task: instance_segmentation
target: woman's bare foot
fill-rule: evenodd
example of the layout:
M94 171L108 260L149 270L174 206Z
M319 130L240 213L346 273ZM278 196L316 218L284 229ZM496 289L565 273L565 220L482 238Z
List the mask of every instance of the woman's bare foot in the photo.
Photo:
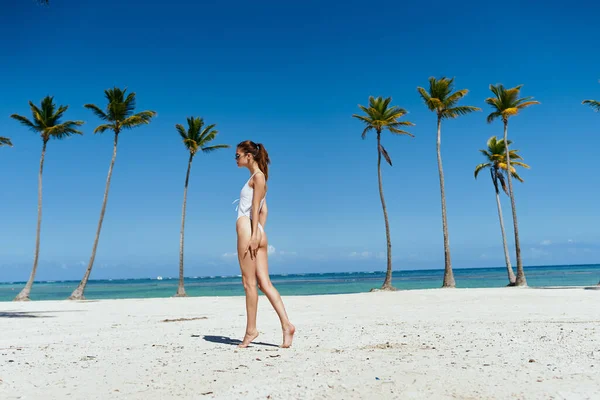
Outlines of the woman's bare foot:
M248 347L249 344L259 336L259 335L258 331L254 331L256 332L250 333L246 332L245 336L242 342L238 346L238 348L244 348Z
M295 334L295 326L290 323L287 328L283 328L283 343L280 347L284 348L288 348L291 347L294 334Z

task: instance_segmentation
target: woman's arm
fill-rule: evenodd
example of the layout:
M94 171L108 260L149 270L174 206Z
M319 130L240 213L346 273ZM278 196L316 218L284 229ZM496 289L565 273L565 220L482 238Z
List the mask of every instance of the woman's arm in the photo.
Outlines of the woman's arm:
M265 229L268 212L266 198L265 200L262 207L260 211L259 219L259 223L261 224L264 229Z
M251 214L253 217L251 221L251 227L252 231L248 249L250 252L251 258L255 257L257 253L259 245L258 225L260 217L260 203L266 192L266 182L264 174L260 173L255 175L252 180L253 186L253 190L252 209Z

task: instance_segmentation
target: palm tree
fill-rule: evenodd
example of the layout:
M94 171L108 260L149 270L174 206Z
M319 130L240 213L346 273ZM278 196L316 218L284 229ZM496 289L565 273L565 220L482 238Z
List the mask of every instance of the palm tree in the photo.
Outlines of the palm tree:
M401 129L404 126L415 126L412 122L398 120L408 112L397 106L390 106L391 97L384 99L381 96L376 98L370 95L368 108L359 104L359 108L367 115L361 115L353 114L353 117L365 123L366 126L362 133L362 139L366 139L366 135L370 130L375 130L377 134L377 147L378 159L377 164L379 188L379 192L384 216L387 242L387 270L385 279L381 289L384 290L395 290L392 285L392 263L391 242L389 224L386 206L382 187L381 164L381 159L382 155L391 166L392 162L390 157L385 149L381 144L381 132L386 129L393 134L406 135L413 137L415 136Z
M454 87L454 78L450 79L445 77L438 79L430 77L428 91L421 87L416 88L429 110L436 113L437 117L437 153L438 169L440 184L442 215L445 262L445 267L443 283L443 287L455 288L455 282L452 269L446 208L445 188L441 154L441 123L443 119L451 119L468 114L474 111L481 111L481 109L471 106L457 106L458 101L462 99L469 91L466 89L459 90L453 93Z
M2 137L0 137L0 147L3 146L7 146L11 147L13 146L11 141L10 138Z
M134 91L126 95L127 89L122 89L115 87L104 91L107 102L106 112L101 110L99 107L93 104L86 104L84 107L89 109L99 118L107 123L98 126L93 133L102 133L108 130L114 132L114 142L112 159L109 168L101 211L98 225L91 255L87 269L78 287L74 290L69 299L74 300L79 300L84 299L84 291L88 281L93 265L95 258L107 202L112 173L117 153L117 147L119 135L123 130L133 129L142 125L149 124L151 120L157 113L153 111L145 111L134 114L136 100Z
M193 159L198 151L208 153L218 149L227 148L231 146L222 144L209 146L210 143L217 137L218 131L214 129L216 125L215 124L204 126L204 122L202 118L196 117L187 118L188 129L186 130L184 126L180 124L176 124L176 128L190 154L188 164L184 188L184 192L180 238L179 284L175 297L185 297L186 293L184 287L184 234L187 194L190 172Z
M522 110L534 104L539 104L539 101L534 101L532 97L519 98L521 89L523 85L519 85L513 88L505 89L501 83L497 85L490 85L490 89L495 97L486 98L486 103L490 105L494 111L488 115L487 122L490 123L498 118L502 119L504 126L504 140L507 170L512 171L508 138L508 122L510 117L516 115ZM508 188L511 201L514 231L517 266L516 286L527 286L521 256L518 226L514 192L512 185L512 174L507 174Z
M585 100L581 103L584 104L586 104L590 106L594 111L599 112L600 112L600 101L594 100ZM600 285L600 282L599 283Z
M495 189L496 199L501 231L506 265L508 274L509 286L515 286L516 280L511 264L506 237L500 199L500 192L499 187L501 187L506 194L510 194L506 186L505 175L507 168L505 146L504 141L498 141L496 136L492 136L487 142L487 150L480 150L487 161L476 166L474 173L475 180L477 178L480 171L484 169L489 168L493 184ZM531 168L520 160L523 158L517 154L518 150L510 150L511 168L511 175L522 183L523 180L517 173L514 166L520 166L526 168ZM512 143L509 139L508 144Z
M29 300L30 293L34 280L36 274L39 256L40 239L40 235L42 215L42 179L43 167L47 143L51 138L59 140L70 136L73 134L83 134L77 128L85 123L82 121L71 121L59 122L69 107L61 105L57 108L53 100L53 96L47 96L42 100L40 108L29 101L29 105L32 113L33 122L26 117L16 114L11 115L11 117L30 129L40 135L43 143L40 164L38 179L38 214L36 234L36 240L34 260L31 275L25 286L19 294L15 297L14 301L20 301Z

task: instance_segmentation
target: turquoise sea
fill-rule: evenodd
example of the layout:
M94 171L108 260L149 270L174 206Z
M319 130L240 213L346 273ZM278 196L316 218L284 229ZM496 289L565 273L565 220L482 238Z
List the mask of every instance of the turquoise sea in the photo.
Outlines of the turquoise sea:
M271 275L272 280L282 295L305 295L338 294L366 292L375 287L380 287L385 276L385 272L350 272L348 273L315 273L280 275ZM86 299L102 299L170 297L176 292L178 278L153 279L90 280L85 293ZM600 264L594 265L576 265L525 267L526 278L530 287L562 286L593 286L600 282ZM240 276L219 277L209 277L186 278L185 286L188 296L240 296L244 295ZM457 288L504 287L507 282L506 268L454 269ZM393 275L393 283L396 288L406 290L417 289L440 288L444 270L415 270L413 271L395 271ZM31 300L61 300L67 298L80 281L46 281L35 283L31 294ZM0 301L11 301L23 286L25 282L0 283Z

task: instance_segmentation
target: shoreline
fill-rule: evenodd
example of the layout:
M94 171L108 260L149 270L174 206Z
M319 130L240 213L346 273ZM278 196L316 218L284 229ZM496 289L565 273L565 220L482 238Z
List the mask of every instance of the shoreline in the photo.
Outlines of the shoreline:
M421 288L409 289L397 288L393 292L379 290L377 287L375 291L369 291L350 293L335 293L297 294L281 294L282 298L302 297L337 296L344 296L367 295L377 293L423 292L436 291L451 291L506 290L565 290L576 289L583 290L600 291L600 284L594 285L558 286L527 286L521 287L515 286L495 287L467 287L445 288L441 287L433 288ZM25 301L24 304L57 302L59 304L67 302L74 303L121 301L158 300L162 300L174 298L187 299L203 298L204 299L237 299L244 296L244 294L236 295L208 295L196 296L188 294L186 297L176 297L175 295L163 297L139 297L117 298L94 298L81 300L59 299L45 299ZM8 304L15 304L19 303L12 300L0 300L0 306ZM259 289L259 297L264 297L264 295Z
M334 271L324 272L320 271L277 274L270 274L271 277L294 277L309 276L338 275L379 275L377 274L385 275L386 271L383 270L379 271ZM597 267L600 270L600 263L589 263L587 264L560 264L538 265L525 266L524 270L532 270L548 268L568 269ZM95 282L118 281L137 281L144 280L177 281L179 277L171 276L166 278L162 276L160 280L156 277L134 278L114 278L90 279L88 284ZM212 275L184 277L185 281L192 280L229 279L240 278L242 274L235 274L231 275ZM403 269L393 270L393 274L412 273L425 273L440 272L443 276L444 268L427 268L425 269ZM467 271L490 270L495 271L506 271L506 266L494 267L481 267L459 268L453 268L454 272L458 271L462 272ZM48 283L80 283L80 278L75 279L51 280L35 280L33 284ZM0 281L0 285L23 284L27 281Z

